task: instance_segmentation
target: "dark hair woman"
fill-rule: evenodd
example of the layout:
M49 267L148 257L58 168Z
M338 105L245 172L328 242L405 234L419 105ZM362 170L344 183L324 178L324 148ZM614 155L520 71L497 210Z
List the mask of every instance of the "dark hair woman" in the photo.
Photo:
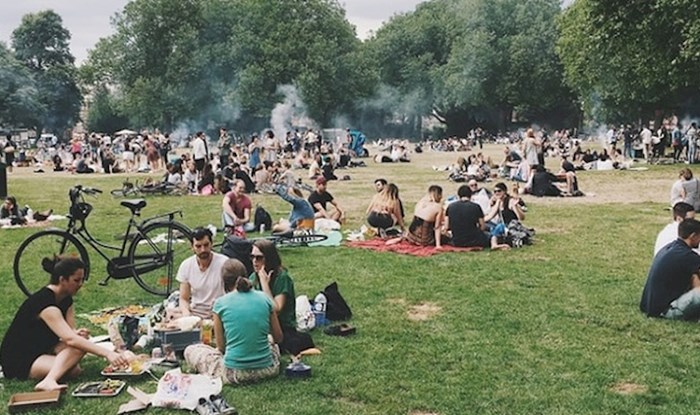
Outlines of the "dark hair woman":
M267 341L270 333L277 344L282 340L282 333L273 302L265 293L251 289L252 285L246 275L246 267L237 259L228 259L223 266L221 277L227 294L217 299L213 308L213 325L216 348L203 344L189 345L184 352L186 361L199 372L214 377L221 377L225 383L238 383L251 382L275 376L279 373L279 347Z
M67 385L58 384L59 380L67 376L72 377L80 374L79 362L87 352L106 358L114 367L129 364L126 354L117 353L98 346L87 340L90 331L83 328L75 329L73 297L80 289L83 283L85 264L78 258L45 258L42 262L43 268L51 275L49 284L26 299L17 312L0 346L0 361L6 378L27 379L41 379L34 389L41 390L50 390L65 389Z
M286 269L282 266L282 262L274 243L268 240L261 239L254 242L251 252L251 258L255 272L249 277L254 286L269 296L274 302L275 310L278 314L280 323L284 336L281 347L293 355L315 346L309 334L297 332L295 292L293 282Z

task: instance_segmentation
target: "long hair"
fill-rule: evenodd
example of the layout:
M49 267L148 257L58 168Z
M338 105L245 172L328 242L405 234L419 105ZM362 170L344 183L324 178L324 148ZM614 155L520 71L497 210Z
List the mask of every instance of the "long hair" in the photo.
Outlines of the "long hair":
M273 271L277 274L283 270L282 263L281 259L277 250L273 242L263 239L259 239L252 244L259 249L264 256L265 262L265 267L268 272ZM273 277L277 275L273 275Z
M225 292L233 291L234 287L238 292L246 292L251 289L251 285L246 275L247 271L242 262L236 259L227 259L222 266L221 275L224 285Z
M436 185L431 185L428 189L428 193L430 197L433 202L440 203L442 199L442 194L443 190L440 186Z

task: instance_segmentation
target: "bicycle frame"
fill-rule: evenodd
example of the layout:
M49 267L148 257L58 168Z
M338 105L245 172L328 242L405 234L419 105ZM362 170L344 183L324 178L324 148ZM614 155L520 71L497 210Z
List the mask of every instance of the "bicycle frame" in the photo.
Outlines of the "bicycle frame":
M105 285L109 278L122 279L130 278L133 276L134 264L129 263L125 255L129 246L128 240L133 228L142 236L142 231L147 225L156 221L162 218L168 218L168 222L174 222L175 215L183 216L181 211L173 211L168 213L154 216L143 220L139 223L134 218L141 215L137 212L133 212L128 223L121 246L110 245L98 240L92 236L86 226L87 217L83 218L76 218L69 214L69 223L66 230L67 232L76 236L83 242L88 245L104 259L107 263L108 277L100 283ZM78 194L75 198L71 198L71 213L74 209L83 198ZM151 246L157 249L156 245L151 241L146 239ZM114 252L116 256L109 256L108 252ZM145 269L150 270L147 266ZM154 265L157 267L161 265Z

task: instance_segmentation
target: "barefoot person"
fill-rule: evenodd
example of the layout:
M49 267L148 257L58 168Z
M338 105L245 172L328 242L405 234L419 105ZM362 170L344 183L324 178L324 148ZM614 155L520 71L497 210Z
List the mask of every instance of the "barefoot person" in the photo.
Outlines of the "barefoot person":
M404 239L415 245L424 246L434 246L441 249L441 230L444 213L442 206L442 187L435 185L430 185L428 192L415 206L413 219L408 229L402 237L391 239L386 242L387 245L392 245L398 243Z
M41 379L34 389L41 390L51 390L64 389L68 386L58 382L65 377L76 377L81 371L79 362L87 352L106 358L112 366L120 366L128 364L128 358L123 354L117 353L98 346L87 340L89 333L85 328L75 329L73 297L80 289L83 283L85 264L78 258L58 258L53 260L43 259L44 269L51 274L49 284L30 296L20 307L3 339L0 349L0 363L6 378L27 379Z

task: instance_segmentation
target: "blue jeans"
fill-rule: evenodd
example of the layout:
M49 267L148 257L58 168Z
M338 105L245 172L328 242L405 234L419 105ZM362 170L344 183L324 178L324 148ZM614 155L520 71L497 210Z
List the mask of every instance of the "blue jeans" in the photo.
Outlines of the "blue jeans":
M672 302L668 310L662 314L662 317L674 320L697 320L700 316L700 289L691 289Z

